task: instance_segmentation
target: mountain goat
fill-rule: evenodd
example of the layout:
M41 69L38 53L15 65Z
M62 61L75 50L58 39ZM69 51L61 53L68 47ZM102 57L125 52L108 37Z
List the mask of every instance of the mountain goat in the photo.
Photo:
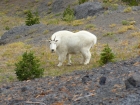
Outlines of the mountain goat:
M71 65L71 54L76 54L81 53L83 57L84 58L82 63L85 65L87 65L90 61L91 56L90 49L95 43L96 45L97 39L97 37L93 34L87 31L84 31L84 30L74 33L69 31L63 30L61 31L56 32L51 36L51 40L49 40L50 44L50 49L52 53L56 52L59 57L58 60L59 60L59 64L56 66L62 66L62 65L66 58L68 59L68 65Z

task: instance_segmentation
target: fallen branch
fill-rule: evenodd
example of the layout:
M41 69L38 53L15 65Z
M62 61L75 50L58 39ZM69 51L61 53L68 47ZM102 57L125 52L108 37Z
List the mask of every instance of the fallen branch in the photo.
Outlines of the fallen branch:
M72 100L77 101L82 99L85 98L96 95L94 94L90 94L88 95L82 96Z
M36 104L47 105L45 103L41 102L35 102L27 101L24 103L31 104Z

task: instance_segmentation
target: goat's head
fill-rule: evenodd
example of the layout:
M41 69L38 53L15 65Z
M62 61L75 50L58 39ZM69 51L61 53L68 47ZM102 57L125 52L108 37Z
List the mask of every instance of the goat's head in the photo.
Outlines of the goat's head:
M50 49L53 54L56 50L57 44L56 44L58 40L56 40L56 36L53 40L49 40L50 45Z

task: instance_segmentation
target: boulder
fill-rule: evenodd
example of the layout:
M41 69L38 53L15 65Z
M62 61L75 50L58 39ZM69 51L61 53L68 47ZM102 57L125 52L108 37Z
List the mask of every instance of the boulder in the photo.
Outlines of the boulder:
M106 77L101 77L99 83L101 85L105 85L106 81Z
M46 26L42 24L37 24L30 26L25 26L27 25L23 26L15 27L9 30L2 35L0 41L0 45L1 45L13 42L26 40L26 39L30 38L34 38L33 37L38 35L41 34L42 34L42 33L46 28Z
M132 88L136 88L140 87L140 74L135 74L137 73L134 74L126 80L125 79L125 83L126 89Z
M101 3L97 2L88 2L84 3L75 7L74 10L76 19L80 19L85 18L88 16L93 16L98 13L102 11L104 9Z

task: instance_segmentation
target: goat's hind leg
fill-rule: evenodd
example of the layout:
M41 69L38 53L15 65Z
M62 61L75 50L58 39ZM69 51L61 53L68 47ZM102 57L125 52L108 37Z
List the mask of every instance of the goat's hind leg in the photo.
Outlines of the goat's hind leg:
M82 53L84 60L84 65L90 64L89 63L91 58L91 54L89 50L83 50Z
M67 54L67 55L68 64L66 65L70 66L71 64L71 54Z

